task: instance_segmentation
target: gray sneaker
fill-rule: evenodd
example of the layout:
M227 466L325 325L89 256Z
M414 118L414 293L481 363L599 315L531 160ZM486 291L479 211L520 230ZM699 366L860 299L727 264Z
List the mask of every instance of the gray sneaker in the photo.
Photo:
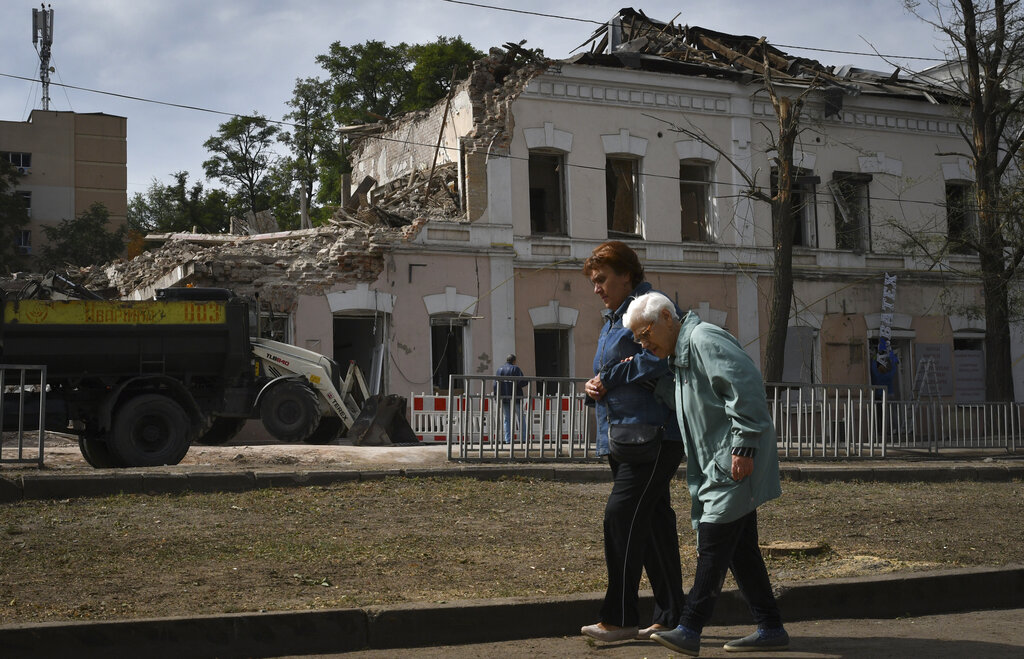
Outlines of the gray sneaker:
M757 652L786 650L789 646L790 639L788 634L783 628L773 629L765 629L759 628L757 631L745 637L727 642L723 647L728 652Z
M695 657L699 656L700 644L700 634L681 625L674 629L669 631L654 632L650 638L663 646L682 654Z

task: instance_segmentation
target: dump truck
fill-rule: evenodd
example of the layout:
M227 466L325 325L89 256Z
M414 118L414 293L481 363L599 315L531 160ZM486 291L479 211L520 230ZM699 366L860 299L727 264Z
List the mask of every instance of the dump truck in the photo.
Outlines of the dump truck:
M286 344L250 336L250 305L227 289L172 288L158 291L155 301L108 301L81 287L54 287L52 277L44 299L21 299L0 294L0 365L45 366L45 382L35 382L36 396L45 393L46 415L42 422L47 430L77 433L82 456L96 468L171 465L181 462L193 441L219 444L237 433L248 418L260 418L269 434L282 441L329 442L353 424L362 402L353 397L366 392L360 373L341 378L339 366L327 357ZM15 408L32 405L22 391L4 393L2 419L6 430Z

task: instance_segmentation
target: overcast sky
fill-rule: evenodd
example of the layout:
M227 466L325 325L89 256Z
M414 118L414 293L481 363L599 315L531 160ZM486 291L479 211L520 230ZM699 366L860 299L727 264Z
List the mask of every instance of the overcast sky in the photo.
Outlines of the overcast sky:
M281 120L297 77L326 77L314 59L336 41L348 46L369 40L420 43L458 34L480 50L525 38L527 47L542 48L548 57L565 58L598 27L592 23L503 11L437 0L62 0L53 3L55 22L50 95L51 109L127 116L129 196L146 190L154 178L169 184L173 171L189 171L192 181L203 178L204 143L228 117L223 115L65 88L55 83L232 113L258 113ZM731 33L761 36L791 54L814 58L827 65L850 64L888 72L892 67L878 58L800 49L804 47L866 53L873 51L905 57L940 57L944 44L931 27L905 11L901 0L718 0L707 2L655 0L627 5L624 0L520 0L508 2L479 0L483 4L596 21L609 20L622 6L630 6L665 22L681 13L675 22ZM0 6L0 42L5 45L0 70L0 120L26 121L33 109L41 108L41 84L11 77L39 78L39 59L32 43L31 11L38 3L4 0ZM935 62L900 59L902 63L921 70Z

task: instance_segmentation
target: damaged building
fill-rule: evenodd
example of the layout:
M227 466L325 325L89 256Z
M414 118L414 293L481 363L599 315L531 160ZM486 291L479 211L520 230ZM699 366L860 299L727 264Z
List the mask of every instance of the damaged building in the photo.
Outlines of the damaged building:
M883 273L899 274L891 341L899 354L898 395L910 399L923 360L935 368L935 395L961 401L984 400L983 320L943 314L938 299L951 288L968 304L982 299L978 281L950 273L977 270L975 254L953 254L940 272L905 252L905 233L958 231L971 217L954 211L974 183L970 161L954 154L962 148L957 115L944 88L894 73L831 66L792 56L759 39L653 20L626 8L584 42L580 54L561 61L546 60L518 43L495 49L437 106L374 127L353 144L351 160L356 195L328 227L278 234L239 237L172 236L144 262L108 266L103 277L123 294L145 297L154 287L187 284L228 286L259 299L288 341L345 361L357 360L383 391L404 394L446 390L449 373L490 374L512 352L527 375L589 377L603 310L580 266L596 245L610 238L625 240L638 252L652 286L733 333L760 365L767 331L773 243L771 208L745 194L751 178L766 191L773 185L775 113L763 85L767 73L780 95L795 97L809 88L796 149L794 297L785 361L785 381L866 384L881 325ZM1020 341L1014 341L1016 390L1024 392Z

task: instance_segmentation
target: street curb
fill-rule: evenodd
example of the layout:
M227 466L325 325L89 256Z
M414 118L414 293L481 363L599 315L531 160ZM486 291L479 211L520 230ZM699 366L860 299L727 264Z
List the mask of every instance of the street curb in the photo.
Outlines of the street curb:
M0 504L28 500L105 496L124 494L175 494L187 492L237 492L274 487L324 486L350 481L378 481L390 477L425 478L445 478L458 477L491 480L514 478L580 483L609 482L612 475L605 465L567 465L504 464L500 465L458 465L438 467L360 471L336 470L282 472L270 471L197 471L183 472L111 470L85 474L25 474L11 478L0 476ZM781 480L830 483L835 482L950 482L965 481L1006 482L1024 478L1024 464L993 464L930 466L924 467L899 465L866 467L826 464L785 464L780 467ZM677 478L685 479L685 470L681 468Z
M82 659L116 656L145 656L149 659L263 657L496 642L534 638L575 636L581 625L593 622L601 605L602 593L542 599L525 598L416 604L360 609L238 614L124 621L20 624L0 627L0 644L6 657L43 659L73 656ZM843 618L886 618L927 615L1024 606L1024 565L998 568L976 568L787 583L779 586L778 599L785 621ZM736 589L723 591L712 620L713 625L748 624L751 616ZM642 616L648 616L653 603L649 591L641 597Z

